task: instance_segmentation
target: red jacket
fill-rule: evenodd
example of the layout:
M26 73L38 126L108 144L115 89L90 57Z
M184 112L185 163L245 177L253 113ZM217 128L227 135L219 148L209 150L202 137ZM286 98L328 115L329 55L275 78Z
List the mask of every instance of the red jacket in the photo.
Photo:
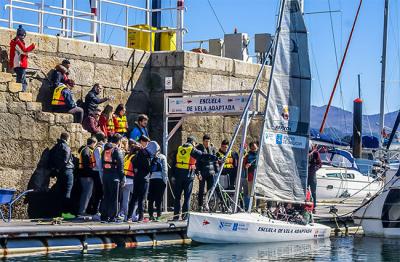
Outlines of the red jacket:
M99 119L99 127L106 137L108 137L112 135L108 130L108 121L105 115L101 114L100 118Z
M89 115L89 116L85 118L82 124L83 128L92 134L95 134L103 130L100 129L99 123L93 115Z
M15 38L11 40L10 45L10 52L9 65L10 69L13 69L17 67L27 68L28 66L28 54L26 53L30 52L35 49L35 45L33 44L32 44L27 47L26 48L25 43L24 41L19 39L20 38Z

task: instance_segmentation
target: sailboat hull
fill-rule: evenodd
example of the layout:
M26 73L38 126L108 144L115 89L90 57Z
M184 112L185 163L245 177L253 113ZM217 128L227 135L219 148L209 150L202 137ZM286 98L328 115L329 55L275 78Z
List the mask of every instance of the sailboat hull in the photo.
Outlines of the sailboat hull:
M187 234L192 240L202 243L261 243L291 241L296 241L329 238L331 229L329 227L319 224L300 225L283 221L270 219L258 214L241 213L233 214L205 213L190 213Z

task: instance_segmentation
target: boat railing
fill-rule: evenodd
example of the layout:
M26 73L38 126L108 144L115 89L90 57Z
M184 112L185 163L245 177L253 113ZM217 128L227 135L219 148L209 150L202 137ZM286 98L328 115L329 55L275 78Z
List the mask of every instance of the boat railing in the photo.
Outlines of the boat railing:
M109 0L92 0L92 6L82 7L82 1L74 0L62 0L60 5L54 4L54 1L44 0L39 1L29 0L5 0L7 4L3 5L9 15L0 15L0 25L5 25L11 29L16 25L25 25L29 29L34 28L33 32L51 34L55 32L59 36L70 38L78 38L95 42L108 43L113 33L119 30L124 32L123 39L123 43L128 47L128 33L134 31L149 33L149 48L154 42L154 33L161 33L172 32L177 34L176 49L179 51L183 49L183 33L188 30L183 28L183 15L184 9L183 5L178 5L183 1L178 1L176 6L153 9L150 6L150 0L146 0L146 7ZM153 14L160 15L165 12L171 12L171 16L176 16L176 24L164 29L156 29L152 23L152 18ZM115 22L108 21L108 9L115 10L119 10L119 15ZM107 28L110 33L108 39L104 39ZM136 16L145 19L137 23ZM133 22L128 19L135 14L135 18ZM18 21L15 16L23 11L25 15L18 15ZM146 26L132 26L131 23L143 25ZM36 15L38 19L31 19ZM57 22L53 22L56 18ZM151 47L148 51L152 51Z

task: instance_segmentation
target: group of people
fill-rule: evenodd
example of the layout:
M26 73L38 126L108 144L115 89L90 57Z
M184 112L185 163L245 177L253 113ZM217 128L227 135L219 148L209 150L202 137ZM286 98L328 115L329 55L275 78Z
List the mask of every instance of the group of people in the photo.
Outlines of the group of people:
M128 221L143 221L145 203L148 199L148 211L150 220L158 220L161 215L161 208L163 196L168 178L168 169L166 157L160 153L160 146L154 141L143 135L137 140L129 139L118 133L114 133L108 139L103 132L99 132L94 136L88 138L86 145L80 148L75 162L69 144L69 133L62 133L56 144L50 149L48 165L57 179L55 187L56 194L60 199L59 214L65 218L73 218L77 215L83 218L94 215L98 216L101 221L109 222ZM80 188L74 192L79 192L78 200L75 204L71 202L73 187Z
M180 215L182 219L186 219L188 214L194 179L196 175L199 181L198 202L199 211L203 210L205 188L208 192L215 185L218 172L222 168L221 175L219 181L221 188L217 187L217 191L220 196L220 190L235 190L236 179L238 172L239 155L233 151L228 151L229 147L229 140L223 140L218 150L212 145L210 135L203 135L202 143L197 144L195 137L189 136L184 144L179 147L174 158L172 176L174 200L174 219L179 219ZM258 148L258 142L250 142L249 149L243 161L244 170L240 171L240 191L244 194L245 206L248 207L250 193L252 188L254 173L256 165L256 159ZM184 198L183 205L181 214L181 198L183 192Z

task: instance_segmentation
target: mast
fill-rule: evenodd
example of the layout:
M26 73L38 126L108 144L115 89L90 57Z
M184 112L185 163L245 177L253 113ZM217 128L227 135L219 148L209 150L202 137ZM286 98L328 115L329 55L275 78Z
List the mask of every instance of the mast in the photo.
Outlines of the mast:
M384 108L385 92L385 88L386 66L386 59L387 47L388 27L389 5L389 0L385 0L384 15L384 23L383 38L382 59L381 64L382 62L381 79L381 87L380 108L379 135L379 148L382 148L383 139L384 121Z

